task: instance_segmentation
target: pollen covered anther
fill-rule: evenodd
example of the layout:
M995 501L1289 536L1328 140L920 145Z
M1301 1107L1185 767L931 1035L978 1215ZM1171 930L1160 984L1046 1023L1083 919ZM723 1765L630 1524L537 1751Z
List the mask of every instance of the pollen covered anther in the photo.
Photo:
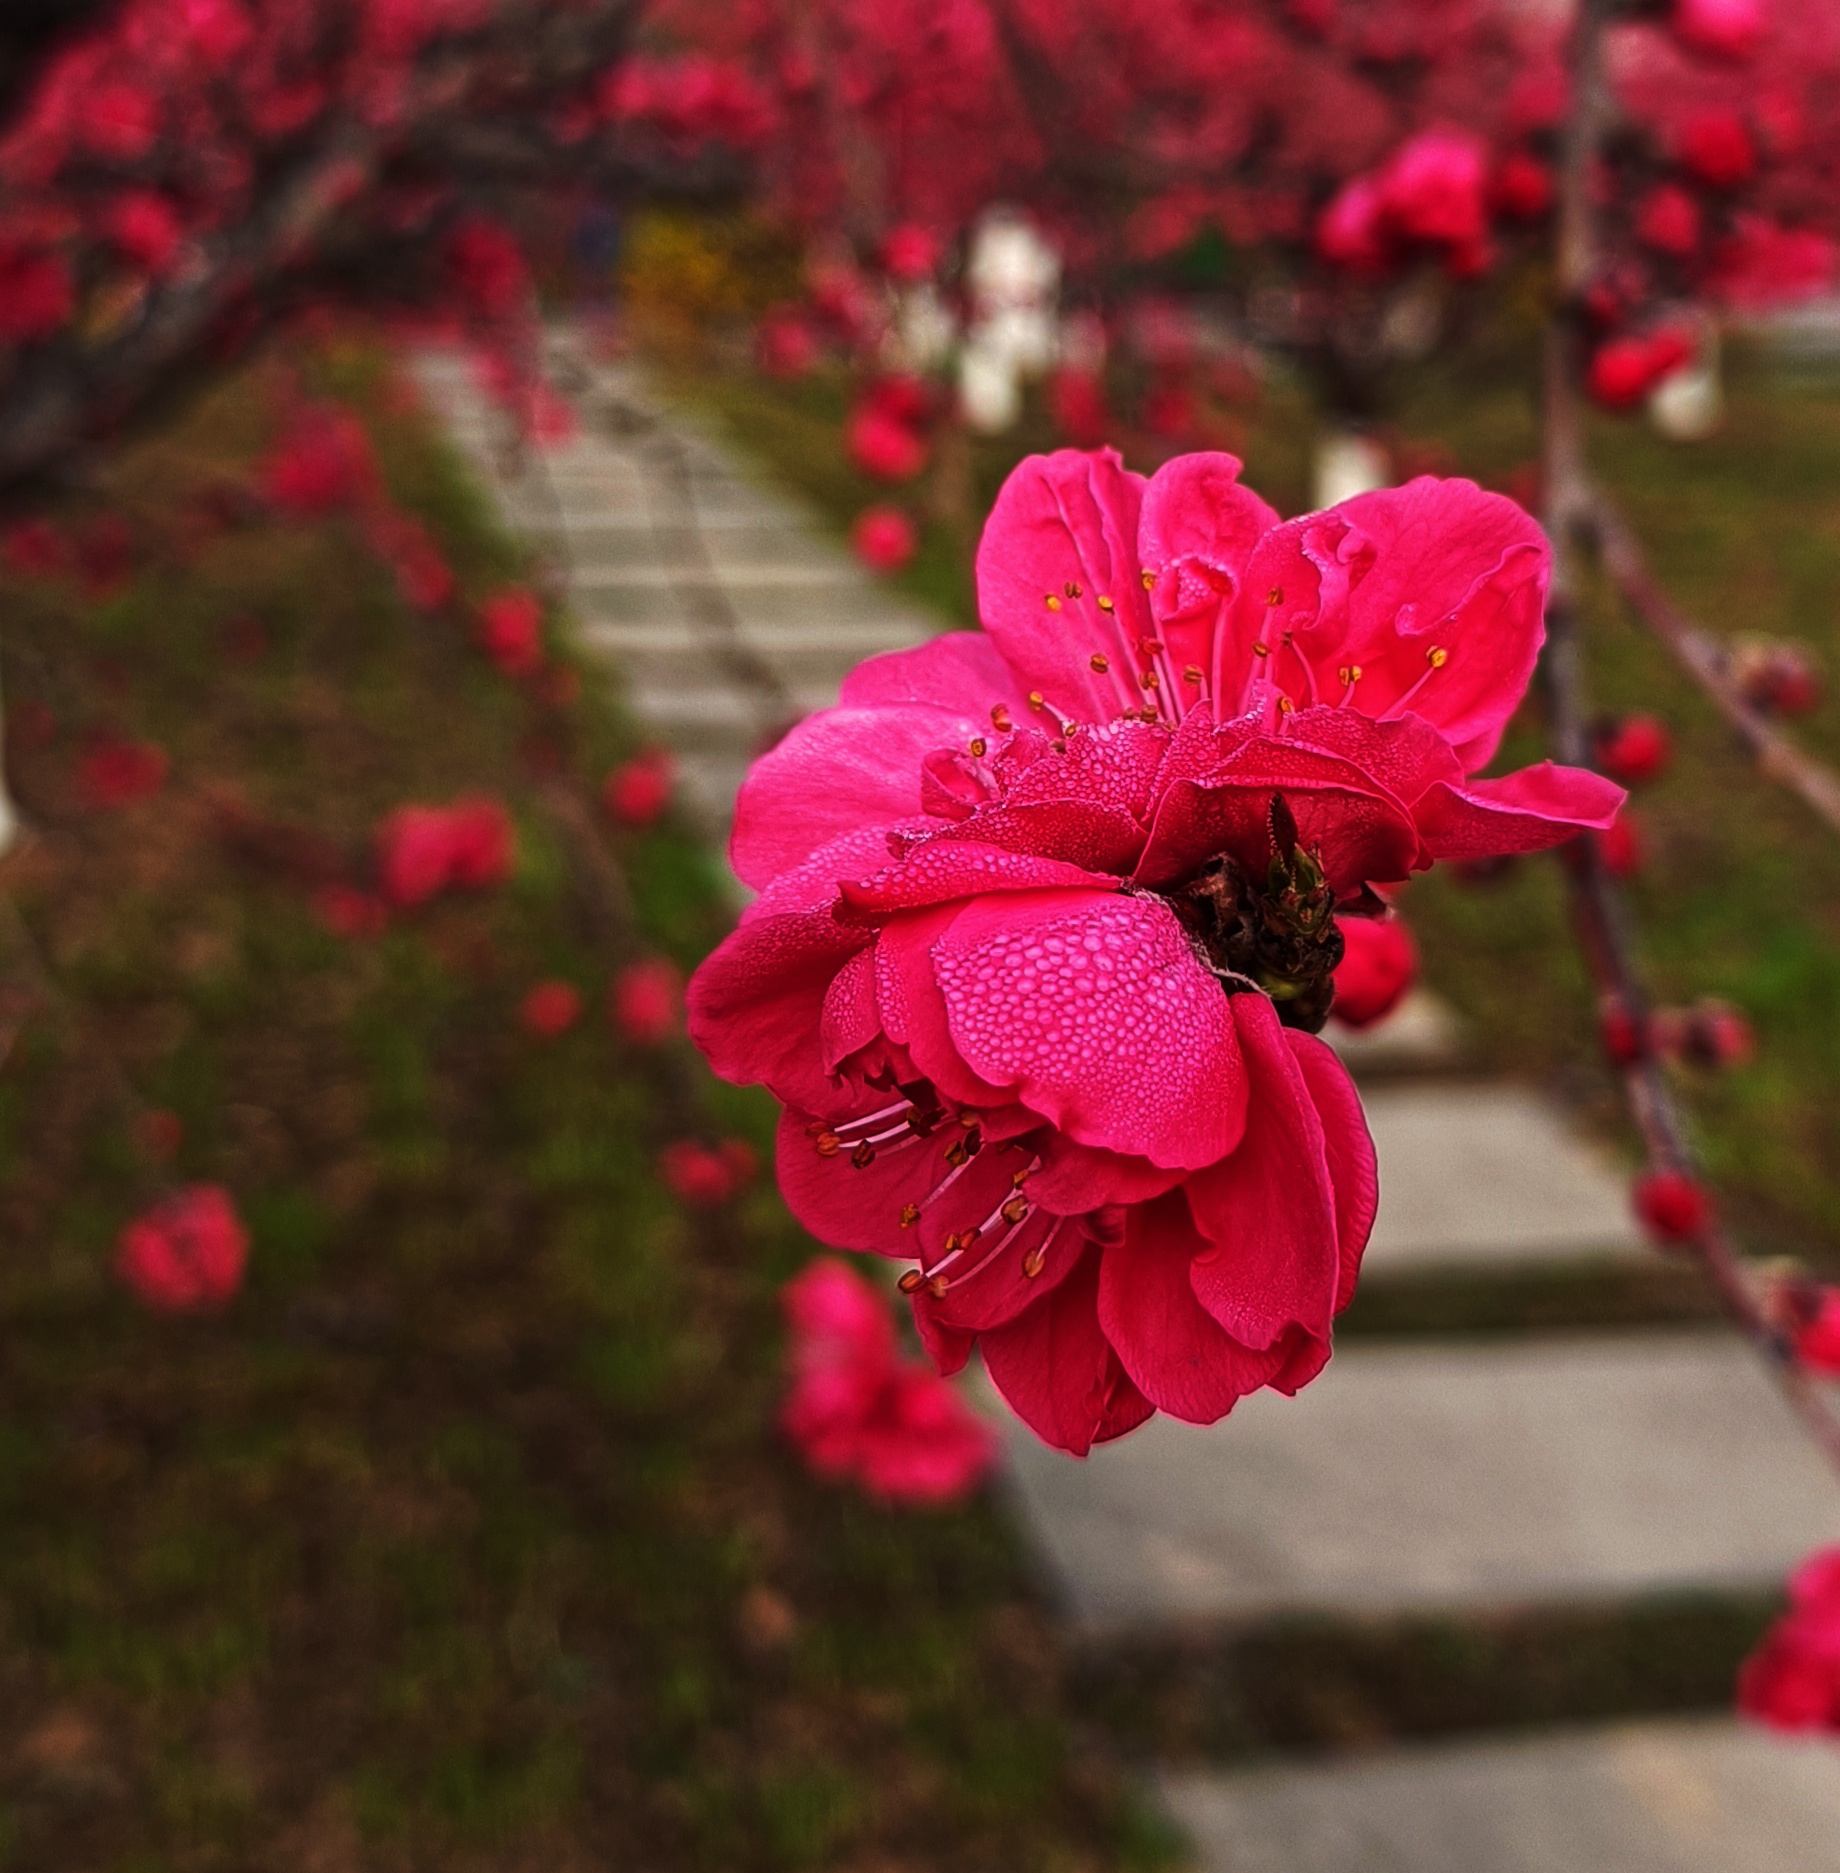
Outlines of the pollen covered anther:
M910 1202L904 1205L900 1213L900 1225L903 1229L912 1227L919 1222L921 1213L919 1206Z
M1061 600L1055 595L1051 593L1044 595L1044 601L1047 608L1053 612L1059 612L1062 608Z
M1100 596L1097 600L1098 607L1102 612L1111 613L1115 610L1114 600L1108 596Z
M1433 669L1441 669L1448 662L1449 653L1446 648L1433 646L1426 651L1426 662Z
M825 1158L832 1158L839 1154L843 1142L834 1131L825 1130L815 1141L815 1146L818 1156Z
M1184 682L1198 687L1204 682L1204 673L1199 666L1191 663L1184 668L1183 675Z
M991 709L990 714L992 725L999 733L1007 733L1013 728L1013 720L1006 705L998 704Z
M1090 659L1090 667L1095 673L1104 674L1108 672L1110 668L1109 659L1102 653L1094 653Z
M902 1294L912 1295L926 1284L927 1278L920 1268L913 1268L904 1272L899 1278L897 1285Z
M978 737L971 740L968 745L968 751L973 759L982 759L987 751L987 741L982 737Z
M1140 572L1140 581L1145 591L1153 591L1157 578L1157 574L1149 569L1145 569Z
M858 1169L868 1168L875 1160L876 1154L874 1147L868 1140L863 1140L851 1154L851 1162Z
M1083 596L1083 588L1078 582L1070 581L1063 586L1064 593L1067 598L1076 600Z
M1042 712L1046 708L1045 699L1040 691L1031 691L1027 699L1030 709L1037 712Z

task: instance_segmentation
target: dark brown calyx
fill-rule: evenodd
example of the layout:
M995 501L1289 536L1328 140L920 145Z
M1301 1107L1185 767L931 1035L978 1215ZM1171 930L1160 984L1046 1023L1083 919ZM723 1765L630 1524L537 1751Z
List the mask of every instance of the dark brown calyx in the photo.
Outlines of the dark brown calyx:
M1274 794L1268 814L1273 850L1262 879L1253 879L1233 855L1219 854L1171 898L1175 908L1199 939L1229 994L1249 982L1272 998L1282 1023L1314 1034L1323 1027L1334 999L1333 971L1343 958L1344 942L1335 920L1335 897L1325 878L1319 855L1299 846L1295 819L1281 794Z

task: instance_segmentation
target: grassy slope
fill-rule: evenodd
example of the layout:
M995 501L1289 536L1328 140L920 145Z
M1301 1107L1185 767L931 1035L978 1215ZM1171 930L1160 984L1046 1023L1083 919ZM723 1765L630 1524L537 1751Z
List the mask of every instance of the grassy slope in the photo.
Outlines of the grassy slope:
M598 1018L607 960L533 778L548 763L585 784L620 752L622 728L595 692L565 722L544 721L443 622L416 618L341 523L232 532L187 570L166 562L101 606L13 580L3 588L7 696L19 722L49 707L56 739L17 752L18 789L40 836L0 871L24 924L0 925L0 987L31 993L35 954L54 977L0 1078L0 1868L672 1868L1086 1869L1151 1852L1104 1772L1068 1741L1055 1648L1004 1524L987 1503L948 1515L892 1516L807 1480L777 1442L777 1284L811 1252L765 1186L716 1216L684 1214L655 1181L660 1081ZM223 799L316 829L356 857L386 807L482 786L503 792L519 818L522 864L504 893L436 905L374 943L340 943L316 925L300 879L234 858L214 829ZM113 1233L158 1183L129 1132L137 1100L172 1108L187 1126L175 1174L230 1183L255 1230L249 1288L221 1319L170 1322L140 1314L107 1275ZM268 432L266 385L249 373L116 468L114 493L150 541L174 538L183 491L248 462ZM430 519L474 596L517 568L452 465L411 415L375 419L397 495ZM707 861L679 827L622 842L647 942L691 963L723 919ZM71 773L85 734L105 725L162 741L175 776L157 803L106 816L77 809ZM514 1015L526 986L559 973L588 991L591 1018L553 1047L525 1040ZM340 393L380 408L376 360L359 349L315 365ZM765 1106L709 1087L721 1124L768 1142ZM260 619L268 648L247 664L226 654L242 615Z
M1635 892L1648 958L1664 999L1725 995L1753 1015L1762 1043L1754 1066L1686 1087L1711 1164L1757 1245L1840 1260L1840 1103L1832 1097L1840 1024L1840 845L1758 776L1666 656L1598 593L1590 621L1590 654L1600 707L1655 709L1674 727L1680 751L1672 772L1640 798L1652 859ZM1713 629L1780 632L1812 641L1840 672L1840 390L1739 359L1732 373L1732 419L1712 444L1670 447L1636 423L1601 423L1597 447L1608 478L1624 495L1672 589ZM1590 998L1569 937L1557 867L1533 860L1486 889L1438 872L1413 886L1408 905L1434 983L1468 1018L1478 1067L1545 1079L1612 1129L1620 1123L1613 1089L1597 1065ZM825 378L790 387L720 377L682 380L682 392L721 412L739 436L844 522L871 499L887 498L840 459L836 427L846 390ZM1533 403L1526 387L1501 381L1423 381L1404 403L1398 436L1420 460L1500 486L1537 452ZM1256 407L1214 413L1226 439L1247 457L1247 480L1287 513L1305 502L1309 410L1281 384ZM904 584L961 621L972 617L969 582L943 528L933 526ZM976 482L984 506L1017 454L1054 443L1039 416L1016 437L979 447ZM1811 747L1840 760L1840 699L1801 727ZM1536 705L1530 704L1503 754L1513 765L1542 753ZM1126 458L1147 469L1157 458L1140 439Z

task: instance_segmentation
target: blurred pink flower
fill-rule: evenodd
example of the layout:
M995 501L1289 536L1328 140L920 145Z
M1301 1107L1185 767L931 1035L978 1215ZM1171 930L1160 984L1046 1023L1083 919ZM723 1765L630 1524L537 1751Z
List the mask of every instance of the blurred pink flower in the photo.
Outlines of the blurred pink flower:
M1408 927L1395 913L1384 918L1348 918L1339 924L1345 947L1343 959L1334 971L1335 995L1330 1012L1341 1025L1358 1030L1376 1023L1392 1012L1414 985L1418 972L1417 949Z
M482 648L503 673L514 678L531 675L543 663L542 606L536 595L522 588L512 588L493 596L479 607L479 635Z
M668 959L652 958L629 964L615 976L610 999L610 1010L615 1026L624 1037L638 1045L656 1045L681 1029L684 992L679 972Z
M698 1208L716 1207L728 1201L758 1173L758 1158L752 1147L738 1138L727 1138L712 1147L696 1140L679 1140L665 1147L660 1156L660 1169L667 1187L679 1200Z
M1840 1734L1840 1547L1830 1547L1811 1556L1789 1580L1790 1610L1778 1620L1743 1667L1738 1684L1738 1706L1745 1715L1772 1728L1789 1732L1822 1731Z
M668 750L654 748L642 751L615 769L606 779L602 792L603 804L610 817L624 825L637 829L652 825L668 807L675 782L676 762Z
M884 505L863 510L852 528L852 545L859 559L874 571L886 574L898 572L912 561L918 544L917 531L911 518L900 508Z
M787 1356L793 1382L781 1413L782 1426L819 1476L856 1481L885 1502L939 1504L960 1500L978 1486L994 1466L998 1449L995 1434L936 1373L920 1362L900 1358L887 1302L870 1284L837 1261L819 1259L785 1287L782 1298L791 1337Z
M194 1185L178 1191L126 1226L119 1240L115 1264L118 1275L146 1306L160 1312L189 1312L219 1308L238 1292L248 1255L248 1237L228 1192L216 1185Z
M559 980L547 980L532 987L521 1004L520 1017L526 1030L540 1038L553 1039L568 1031L578 1022L583 1006L582 994L573 984Z
M121 808L149 798L163 788L169 773L169 759L164 749L153 743L131 741L111 736L93 741L79 763L79 783L89 806L102 810Z

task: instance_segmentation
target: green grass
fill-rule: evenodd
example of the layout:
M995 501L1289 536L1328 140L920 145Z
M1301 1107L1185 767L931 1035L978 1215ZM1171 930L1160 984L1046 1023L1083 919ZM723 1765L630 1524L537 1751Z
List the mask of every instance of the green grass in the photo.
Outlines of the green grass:
M1759 1249L1840 1267L1840 1103L1833 1096L1840 1045L1840 841L1759 776L1691 684L1601 589L1588 593L1588 658L1598 707L1657 711L1674 729L1678 753L1671 771L1637 799L1651 858L1634 891L1645 959L1662 1000L1725 996L1752 1016L1761 1044L1754 1064L1722 1076L1685 1075L1681 1087L1701 1145L1741 1232ZM1781 633L1808 641L1840 671L1840 385L1739 353L1731 370L1731 418L1717 440L1689 447L1666 444L1637 422L1598 422L1593 446L1607 481L1624 499L1671 591L1713 631ZM1598 1060L1591 997L1570 933L1558 866L1539 858L1482 887L1442 869L1413 884L1404 905L1423 946L1428 978L1465 1018L1477 1067L1543 1082L1613 1136L1625 1137L1616 1090ZM1485 370L1446 368L1405 383L1391 438L1407 465L1468 474L1501 488L1538 456L1532 373L1498 350ZM849 386L829 373L789 387L712 373L676 384L843 524L872 499L888 498L842 460L837 429ZM1205 410L1216 438L1245 455L1247 480L1287 513L1303 506L1312 415L1297 388L1278 376L1256 403ZM935 521L903 583L959 624L974 619L969 576L951 531ZM1038 409L1014 436L976 446L973 479L981 513L1012 462L1028 450L1056 446ZM1502 752L1506 766L1544 753L1537 698L1529 702ZM1797 728L1813 751L1840 762L1840 700ZM1169 446L1126 432L1121 446L1130 465L1150 470ZM926 483L906 498L925 507L933 497Z
M610 959L545 793L558 782L582 797L631 740L593 671L579 708L544 710L489 669L455 621L412 615L345 522L233 528L184 564L171 549L197 487L242 470L264 444L281 369L250 370L110 469L108 497L133 516L153 559L126 593L95 606L47 584L5 583L4 679L14 722L54 720L49 743L16 734L12 769L37 836L0 870L26 935L0 921L0 988L38 998L0 1078L0 1869L39 1869L871 1867L1076 1870L1149 1863L1163 1849L1069 1726L1061 1657L1007 1525L987 1500L947 1514L894 1515L808 1479L778 1439L778 1286L812 1251L764 1183L719 1214L682 1212L652 1168L673 1128L741 1129L767 1152L773 1116L764 1101L703 1085L703 1111L675 1115L656 1060L621 1044L599 1013ZM393 804L483 787L503 794L519 823L517 876L490 898L442 900L368 944L327 934L286 840L226 842L227 808L267 829L306 828L361 871L373 822ZM173 1321L143 1314L108 1273L118 1228L167 1178L228 1183L255 1237L247 1288L221 1317ZM461 473L413 414L389 414L377 353L345 344L309 362L318 383L370 411L394 491L429 521L474 597L522 569ZM712 861L681 826L613 843L634 890L643 944L691 966L726 924ZM159 800L116 814L83 812L72 779L86 735L104 728L160 740L174 771ZM527 986L559 974L587 991L589 1019L551 1046L526 1039L515 1014ZM133 1142L134 1114L152 1104L183 1118L184 1146L164 1173ZM228 655L232 621L253 613L267 645L252 661Z

